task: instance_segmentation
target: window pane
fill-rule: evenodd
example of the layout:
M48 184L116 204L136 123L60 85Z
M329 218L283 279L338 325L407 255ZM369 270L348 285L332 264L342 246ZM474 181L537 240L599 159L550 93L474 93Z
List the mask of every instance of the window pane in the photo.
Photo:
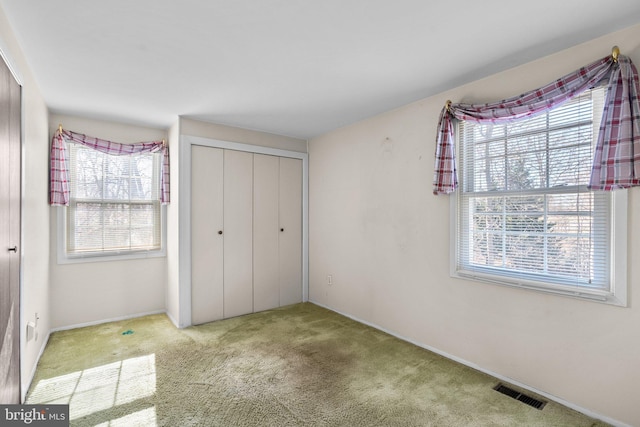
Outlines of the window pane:
M113 156L73 144L70 148L71 194L71 202L68 211L68 252L99 252L161 249L161 208L158 200L159 178L159 154Z
M505 126L501 124L488 124L483 126L476 126L470 129L471 135L477 142L490 141L496 138L503 138L505 135Z
M582 278L585 282L590 282L593 275L592 250L591 243L589 237L580 238L567 236L563 237L558 236L549 238L549 263L548 268L551 273L561 276Z
M504 263L503 252L503 234L495 234L488 232L484 233L473 233L473 255L472 264L477 266L496 267L503 267Z
M567 212L571 213L586 212L590 213L593 210L595 201L594 193L586 192L581 193L551 194L547 196L548 205L548 209L551 214L559 212Z
M522 212L542 214L544 210L544 195L526 195L524 196L513 196L505 197L505 209L507 213L515 213Z
M132 158L131 171L131 198L134 200L152 200L154 196L153 187L153 158L150 156L139 156Z
M130 226L129 205L123 204L105 204L103 207L103 221L105 248L124 249L128 248L129 244L129 232Z
M599 124L592 119L601 116L602 103L593 99L603 99L605 93L601 88L568 102L551 112L517 122L499 125L483 125L463 121L459 126L461 191L458 195L459 217L458 252L458 268L515 278L517 284L524 279L552 284L608 288L610 194L589 192L586 188L590 176L595 134ZM595 104L600 106L598 112L593 111Z
M129 199L130 160L130 156L109 156L105 155L105 190L104 198L114 200L125 200Z
M74 251L102 250L103 246L102 212L100 208L100 204L84 203L78 203L73 210L75 215L69 217L73 219L73 224L68 230L72 232L68 237L68 243Z
M533 273L540 273L544 272L544 254L545 250L544 243L544 237L528 234L521 234L517 235L508 235L505 237L506 243L505 267L515 270Z
M160 219L158 215L159 211L153 204L143 205L131 205L131 247L141 247L159 245L160 241L156 242L156 235L155 231L160 224Z
M548 113L549 119L549 126L554 127L566 125L569 122L591 122L593 119L593 112L592 91L588 91L578 97L564 103Z
M555 149L549 151L549 171L550 187L554 187L566 185L578 185L585 184L588 180L591 172L592 158L592 153L591 146L587 145L581 145L563 149Z
M523 134L528 133L544 131L547 126L547 118L545 114L540 114L536 116L527 120L523 120L511 123L507 125L507 134L512 137Z
M72 188L72 193L74 189L78 198L98 199L102 198L103 180L102 176L103 166L103 156L96 151L87 149L77 149L77 156L72 156L71 165L75 167L75 175L72 170L72 183L76 183Z
M508 159L508 190L522 190L545 187L546 185L546 152L531 152L529 153L522 153L514 155L510 155Z
M505 160L502 156L497 158L485 158L475 164L473 187L471 187L471 191L493 191L505 189Z

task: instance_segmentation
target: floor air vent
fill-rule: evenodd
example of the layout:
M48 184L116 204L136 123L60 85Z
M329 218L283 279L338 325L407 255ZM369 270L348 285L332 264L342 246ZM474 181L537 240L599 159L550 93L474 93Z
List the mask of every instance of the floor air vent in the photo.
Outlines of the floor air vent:
M502 384L499 384L493 389L501 393L526 404L537 409L541 410L546 404L546 402L538 400L530 396L528 396L506 386Z

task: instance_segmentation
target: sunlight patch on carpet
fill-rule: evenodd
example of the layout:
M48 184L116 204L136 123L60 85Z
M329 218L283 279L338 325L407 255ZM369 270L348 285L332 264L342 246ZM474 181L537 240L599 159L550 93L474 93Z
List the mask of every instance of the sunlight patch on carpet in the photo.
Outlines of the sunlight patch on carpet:
M31 401L54 404L70 404L70 416L72 420L129 403L142 398L153 396L156 391L156 374L155 353L143 356L127 359L104 365L38 381L30 397ZM148 411L153 409L153 417L155 421L155 408L150 408L125 416L150 417Z

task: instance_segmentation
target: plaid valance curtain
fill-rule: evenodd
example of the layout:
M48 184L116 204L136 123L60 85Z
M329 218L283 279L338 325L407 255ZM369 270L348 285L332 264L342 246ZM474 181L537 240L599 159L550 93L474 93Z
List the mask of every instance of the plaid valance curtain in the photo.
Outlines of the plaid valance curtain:
M50 188L49 201L52 206L68 206L70 197L68 160L66 145L66 141L70 141L110 155L124 155L162 152L163 158L161 163L160 178L160 202L167 205L170 201L169 151L168 147L161 141L142 142L131 144L118 143L87 136L82 134L62 129L58 129L54 135L51 146L50 155Z
M435 167L434 172L434 194L448 194L456 190L457 184L453 119L473 121L479 123L503 123L529 117L542 113L579 94L608 78L608 85L603 114L596 147L589 188L595 190L610 190L640 185L640 110L638 74L636 68L628 57L620 55L616 58L608 56L571 73L545 86L512 98L489 104L447 104L442 110L438 124Z

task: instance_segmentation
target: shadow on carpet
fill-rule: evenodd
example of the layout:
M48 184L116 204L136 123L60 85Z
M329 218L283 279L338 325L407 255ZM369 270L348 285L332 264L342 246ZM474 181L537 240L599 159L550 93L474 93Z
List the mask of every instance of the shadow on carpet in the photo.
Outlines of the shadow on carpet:
M27 400L31 404L70 404L71 426L430 426L601 426L605 424L551 401L539 410L492 390L498 381L494 378L310 303L305 303L179 330L163 314L53 333L40 361Z

